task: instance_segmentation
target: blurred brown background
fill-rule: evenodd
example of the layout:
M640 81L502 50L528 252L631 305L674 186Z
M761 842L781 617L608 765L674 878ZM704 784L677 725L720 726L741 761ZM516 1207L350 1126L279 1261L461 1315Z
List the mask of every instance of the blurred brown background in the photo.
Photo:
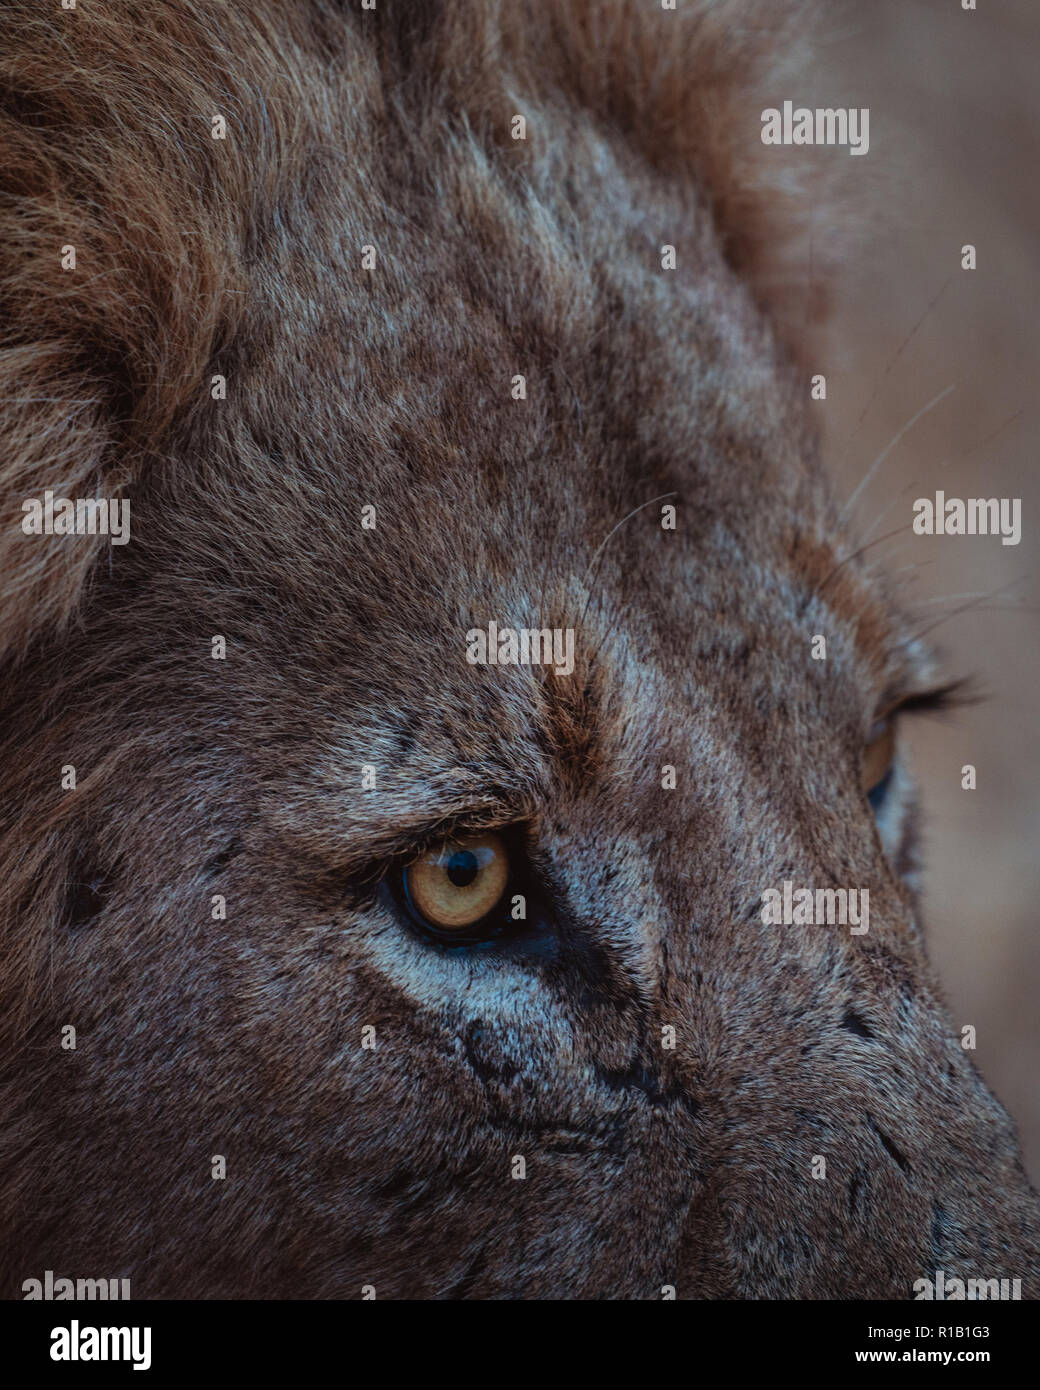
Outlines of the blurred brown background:
M786 95L808 105L869 106L871 151L856 159L836 150L815 150L813 158L846 160L858 226L843 238L853 251L839 278L820 368L828 376L825 447L845 497L900 428L949 384L956 389L906 434L865 489L855 513L860 537L890 507L873 534L908 528L871 554L899 575L925 626L983 594L973 610L946 619L933 632L953 674L976 673L990 696L984 703L939 719L916 718L910 724L912 756L922 783L927 854L926 917L931 953L958 1026L971 1022L978 1030L977 1064L1018 1123L1033 1182L1040 1178L1040 741L1037 688L1040 681L1040 498L1036 462L1040 414L1040 78L1040 7L1035 0L979 0L978 12L963 12L959 0L875 0L829 11L814 71ZM1021 497L1022 541L1005 547L998 537L916 538L909 529L913 500L939 489L954 497ZM892 357L940 289L940 299L889 372ZM978 247L978 270L960 270L960 247L969 241ZM978 790L960 790L960 767L977 765ZM856 424L876 388L877 395L860 427Z

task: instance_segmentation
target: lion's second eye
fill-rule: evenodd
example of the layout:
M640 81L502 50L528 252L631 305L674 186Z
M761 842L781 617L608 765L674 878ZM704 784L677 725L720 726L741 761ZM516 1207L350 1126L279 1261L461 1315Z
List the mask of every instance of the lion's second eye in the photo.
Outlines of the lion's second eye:
M402 871L402 884L408 904L423 923L446 935L456 933L465 936L494 909L502 897L509 878L508 852L502 839L494 833L462 837L444 842L427 852Z
M892 719L882 719L875 724L868 742L864 750L861 766L861 786L875 811L880 808L891 781L895 752L895 728Z

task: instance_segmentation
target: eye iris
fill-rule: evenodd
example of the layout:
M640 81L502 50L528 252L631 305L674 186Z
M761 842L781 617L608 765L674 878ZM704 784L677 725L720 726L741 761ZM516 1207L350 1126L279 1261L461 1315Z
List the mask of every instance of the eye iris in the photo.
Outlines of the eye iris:
M481 922L496 906L504 893L509 877L508 851L501 838L494 834L480 834L445 842L428 852L403 871L402 884L408 903L424 924L445 932L459 932Z
M880 810L892 782L892 769L889 770L876 785L869 790L868 799L872 809L876 812Z
M895 730L893 720L882 720L876 725L864 752L861 771L861 788L868 796L874 809L878 808L890 784L895 752Z

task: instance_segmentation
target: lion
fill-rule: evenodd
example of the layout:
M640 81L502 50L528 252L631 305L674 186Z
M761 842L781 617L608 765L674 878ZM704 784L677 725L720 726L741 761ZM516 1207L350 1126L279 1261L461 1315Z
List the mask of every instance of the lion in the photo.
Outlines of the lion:
M560 4L163 0L61 9L19 0L3 16L3 728L2 1233L5 1297L45 1273L129 1280L133 1298L678 1299L909 1298L921 1277L1038 1280L1038 1209L1009 1119L962 1049L927 958L920 914L916 802L898 731L914 710L950 699L947 681L884 571L868 565L831 494L788 315L803 227L797 184L752 159L761 75L792 39L756 0L660 7L591 0ZM869 894L869 925L764 920L762 894L784 888ZM126 543L78 521L88 502L128 504ZM20 524L49 491L52 532ZM499 643L504 631L535 634L522 661Z

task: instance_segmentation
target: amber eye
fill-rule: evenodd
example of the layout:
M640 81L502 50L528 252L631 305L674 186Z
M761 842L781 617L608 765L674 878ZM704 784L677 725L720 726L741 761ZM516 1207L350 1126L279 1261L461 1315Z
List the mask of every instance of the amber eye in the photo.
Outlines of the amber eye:
M502 838L492 832L448 840L428 851L402 871L402 884L409 905L422 921L445 935L456 933L463 935L492 911L503 896L509 877L508 852Z
M892 773L895 750L895 727L893 719L885 718L876 722L864 751L861 766L861 786L875 810L879 808L888 789Z

